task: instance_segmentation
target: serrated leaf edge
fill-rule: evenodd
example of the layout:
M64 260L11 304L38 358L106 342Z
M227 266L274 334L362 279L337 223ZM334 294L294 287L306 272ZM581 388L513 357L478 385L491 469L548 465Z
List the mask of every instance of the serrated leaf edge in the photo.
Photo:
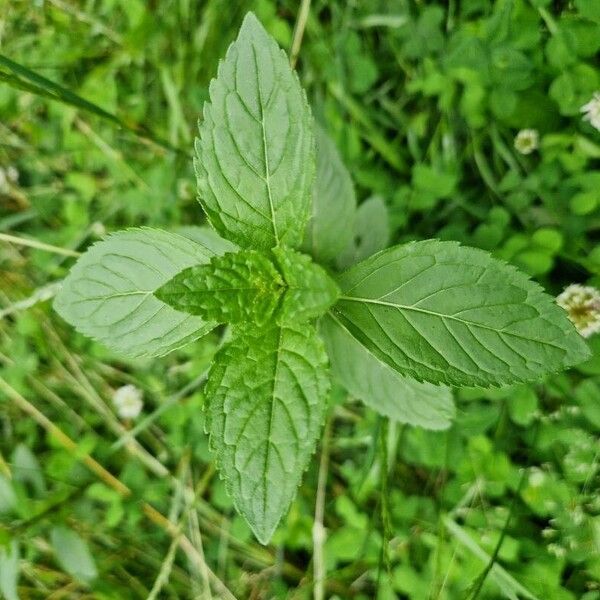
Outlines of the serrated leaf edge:
M312 451L306 459L306 463L301 472L295 490L277 522L268 536L263 536L261 532L255 530L247 513L238 503L232 488L231 481L223 472L222 453L216 450L213 445L213 436L210 431L209 403L211 399L205 393L205 400L203 408L205 416L204 430L209 439L209 449L216 463L219 479L224 482L228 496L232 501L237 512L241 514L253 533L261 544L268 545L280 523L287 515L301 485L305 474L311 466L311 457L316 454L319 444L319 438L316 439ZM328 415L332 381L329 357L322 339L315 326L315 336L324 354L327 358L327 362L322 371L327 378L327 396L324 400L324 406L321 411L318 429L322 430ZM211 370L216 362L214 357ZM210 379L210 370L206 380ZM278 325L280 330L284 326Z
M471 380L465 380L460 384L456 381L449 381L443 377L426 379L422 377L412 369L399 370L391 361L385 363L401 375L410 377L420 382L428 382L437 385L475 387L483 389L496 388L516 383L528 383L538 381L547 376L559 373L586 360L591 356L591 352L569 319L565 318L566 327L571 330L570 333L579 337L581 341L580 349L582 352L581 356L567 360L569 352L565 351L565 361L563 365L536 375L532 373L531 377L517 377L511 378L499 377L496 382L478 382L475 386ZM494 260L509 271L532 285L532 293L541 298L546 306L552 306L562 310L538 282L532 279L530 275L519 269L514 265L482 249L464 245L457 241L449 241L433 238L425 240L416 240L383 249L360 262L350 267L338 275L337 282L347 272L359 267L364 262L373 260L397 246L407 247L434 242L441 242L459 248L465 248L479 255ZM360 344L364 345L360 338L355 332L360 330L346 320L343 314L336 310L337 302L332 309L337 317L342 320L344 326ZM344 301L344 289L342 295L338 301Z
M312 208L312 193L316 172L316 144L314 132L315 123L311 108L306 91L302 85L297 71L290 67L294 80L300 90L303 104L308 113L309 126L312 130L310 154L311 158L309 166L311 172L306 179L309 201L305 203L301 230L305 228L310 216ZM223 233L218 229L213 220L219 218L204 206L202 199L198 192L197 199L210 225L218 235L241 247L239 243ZM205 175L201 171L201 135L194 138L194 156L193 160L194 172L197 181ZM266 36L274 41L279 51L288 62L289 58L287 54L267 31L253 12L249 11L244 18L240 31L243 27L246 20L252 20L265 32ZM237 41L240 32L229 45L224 57L219 59L217 66L217 75L210 80L209 87L216 81L223 64L229 57L231 52ZM211 101L206 99L203 104L202 114L204 118L198 118L197 126L200 133L206 114L210 113ZM288 247L295 248L301 247L302 238L298 243ZM246 248L255 248L254 244L249 244ZM227 227L222 227L223 231L227 231ZM255 249L264 250L261 246ZM276 226L275 221L272 226Z
M204 327L199 329L196 334L192 334L181 340L180 343L172 345L163 351L156 353L146 351L136 352L129 351L123 352L110 347L110 350L118 355L133 359L152 358L158 358L163 357L196 341L211 332L218 324L207 322ZM159 228L155 228L147 226L141 226L122 229L107 234L101 239L96 241L88 246L79 259L94 248L124 233L141 231L149 233L158 231L181 238L189 242L201 247L214 256L218 255L207 246L180 234L167 231ZM105 340L100 339L95 335L82 331L79 326L73 325L63 314L60 299L60 294L62 287L61 281L61 287L54 299L52 305L54 311L80 334L104 347L109 348ZM64 281L70 276L72 267ZM176 326L179 326L184 323L185 319ZM187 318L191 318L195 315L187 315ZM147 294L155 293L152 291Z

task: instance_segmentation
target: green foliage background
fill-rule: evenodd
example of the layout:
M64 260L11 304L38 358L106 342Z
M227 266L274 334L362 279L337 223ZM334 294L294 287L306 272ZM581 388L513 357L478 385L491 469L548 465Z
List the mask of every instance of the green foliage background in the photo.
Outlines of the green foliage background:
M72 331L42 302L22 311L17 303L33 295L43 300L66 272L72 257L0 241L0 595L15 599L11 576L20 567L20 598L147 598L155 588L158 598L209 598L206 582L212 580L214 598L228 597L214 585L217 576L236 598L311 598L314 565L325 570L325 597L440 599L483 598L600 599L600 509L598 468L600 417L600 341L590 340L596 355L589 363L537 385L457 392L457 423L447 432L432 432L388 423L337 391L325 435L290 512L268 548L258 545L233 509L209 457L203 423L201 381L218 343L216 334L163 359L124 361ZM318 120L328 128L354 178L360 202L376 194L389 207L393 241L438 237L484 248L524 269L554 294L573 281L600 285L600 133L581 120L579 109L600 89L600 2L596 0L313 1L297 67ZM16 167L20 177L0 187L0 232L79 252L106 232L136 224L172 228L201 222L190 156L195 130L209 81L247 10L253 10L282 46L289 50L299 7L295 2L208 0L0 0L0 54L79 94L128 126L21 89L24 80L0 59L0 167ZM115 417L110 400L115 389L129 382L145 391L145 416L156 414L134 444L123 439L127 427ZM177 521L213 573L175 551L168 533L144 516L144 501ZM323 554L314 552L312 533L319 474L326 474ZM82 464L88 454L133 491L124 499ZM540 150L525 157L513 149L514 136L523 127L540 130ZM22 410L33 406L78 444L76 450L66 450L58 433L50 435ZM492 554L497 564L487 573Z

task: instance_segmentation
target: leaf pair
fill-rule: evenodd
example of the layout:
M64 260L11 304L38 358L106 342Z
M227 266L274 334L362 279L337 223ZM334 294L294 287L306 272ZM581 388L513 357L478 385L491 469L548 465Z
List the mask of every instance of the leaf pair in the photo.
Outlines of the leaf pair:
M326 133L316 128L316 178L315 183L315 138L309 104L284 54L250 13L210 86L210 101L204 108L195 164L201 203L217 234L190 228L178 235L150 229L127 230L93 246L74 266L55 302L56 310L79 330L130 356L161 355L205 334L218 323L231 324L231 340L217 354L206 385L209 441L228 491L260 541L266 544L290 503L314 449L326 408L330 385L329 360L333 377L352 395L390 418L435 429L448 428L454 413L450 390L435 384L486 386L530 380L585 359L589 351L562 311L540 287L512 267L481 251L433 240L386 248L388 234L384 201L374 197L357 208L351 179ZM296 250L301 247L329 272ZM340 275L331 275L334 268L348 269Z
M282 323L299 322L321 317L337 299L340 291L335 283L320 266L316 265L306 256L284 247L272 249L270 255L254 250L244 250L213 258L209 264L189 267L155 292L157 297L177 310L200 316L219 323L248 323L261 327L272 322Z

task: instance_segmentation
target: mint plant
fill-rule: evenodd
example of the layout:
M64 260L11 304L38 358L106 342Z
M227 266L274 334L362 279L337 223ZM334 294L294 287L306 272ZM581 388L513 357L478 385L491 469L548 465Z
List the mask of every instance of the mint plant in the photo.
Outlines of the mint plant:
M210 86L210 95L199 130L195 164L200 202L214 230L183 230L181 234L146 228L123 230L92 246L74 265L54 303L59 314L83 333L128 356L160 356L197 339L219 325L229 325L229 336L214 360L205 389L208 434L217 465L236 506L261 542L267 543L290 504L315 447L326 412L332 379L374 410L399 421L433 429L448 428L454 413L450 386L493 386L533 380L586 359L589 350L560 307L523 273L483 251L433 239L386 248L385 205L376 197L358 208L351 179L325 130L315 127L306 97L285 55L253 15L249 13Z

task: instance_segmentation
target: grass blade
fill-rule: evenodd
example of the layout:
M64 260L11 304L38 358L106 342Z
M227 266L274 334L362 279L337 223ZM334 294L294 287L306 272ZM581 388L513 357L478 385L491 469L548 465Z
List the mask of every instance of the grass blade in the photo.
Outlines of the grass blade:
M99 106L85 99L66 88L48 79L26 67L0 54L0 80L14 88L70 105L95 115L133 133L139 137L149 140L161 147L185 156L189 156L188 152L171 144L156 134L145 126L120 117L105 110Z

